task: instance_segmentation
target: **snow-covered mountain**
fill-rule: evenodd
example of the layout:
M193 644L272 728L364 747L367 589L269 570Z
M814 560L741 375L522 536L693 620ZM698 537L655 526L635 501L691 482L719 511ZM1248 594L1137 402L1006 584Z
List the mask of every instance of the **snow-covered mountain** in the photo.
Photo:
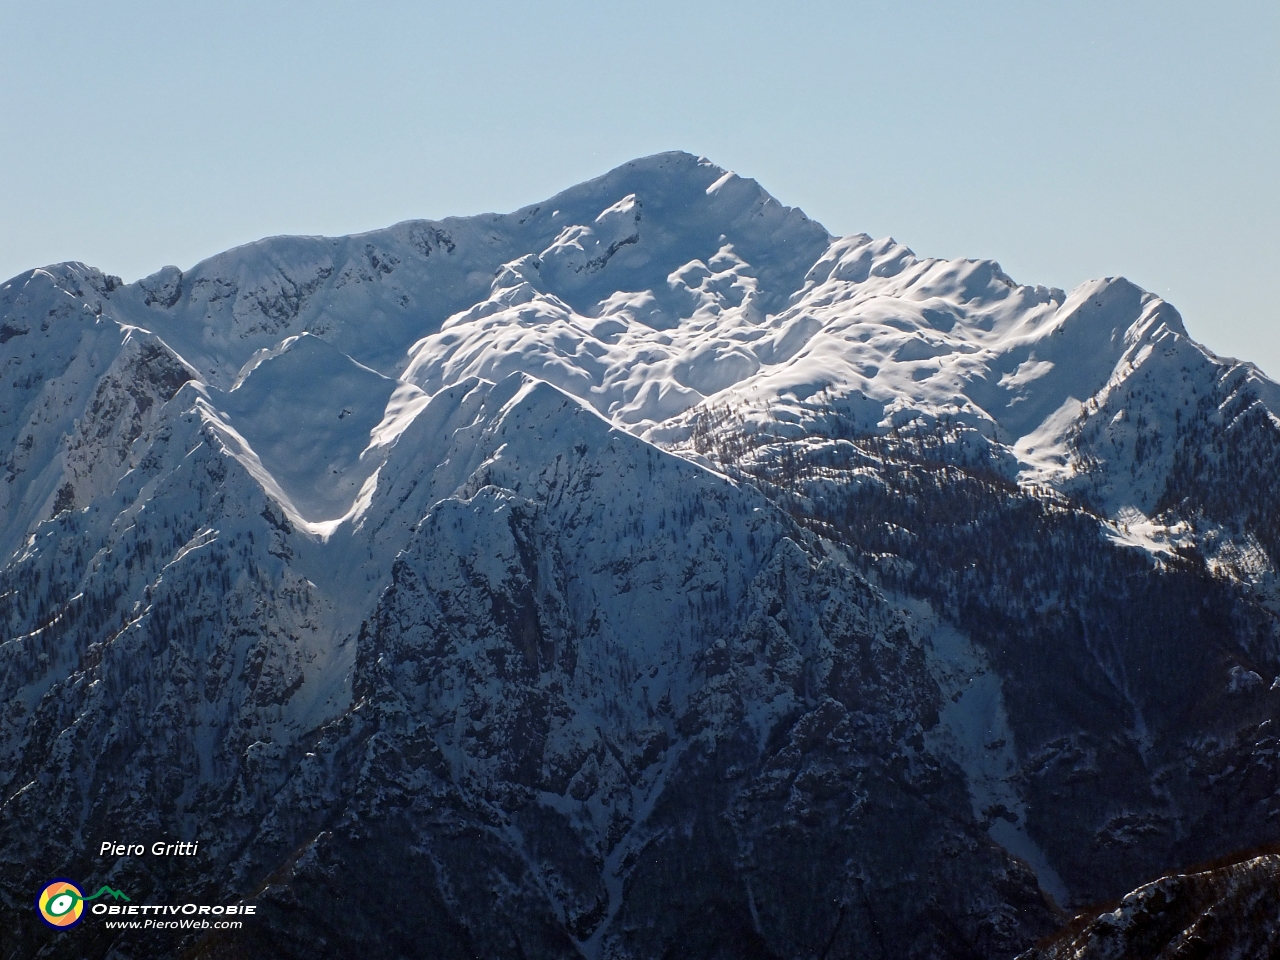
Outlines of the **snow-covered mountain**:
M351 238L272 238L128 285L78 263L37 269L0 286L0 692L0 903L3 955L383 955L603 957L1014 956L1063 922L1063 908L1117 897L1164 872L1279 838L1275 732L1280 504L1269 481L1280 458L1280 389L1249 365L1222 359L1190 340L1174 307L1121 278L1090 282L1071 292L1018 285L993 262L922 260L892 239L841 237L703 158L676 153L643 158L514 214L407 223ZM261 909L243 931L133 935L87 920L77 932L45 932L29 905L40 882L55 875L137 891L141 899L244 896ZM96 855L100 841L200 840L197 863Z

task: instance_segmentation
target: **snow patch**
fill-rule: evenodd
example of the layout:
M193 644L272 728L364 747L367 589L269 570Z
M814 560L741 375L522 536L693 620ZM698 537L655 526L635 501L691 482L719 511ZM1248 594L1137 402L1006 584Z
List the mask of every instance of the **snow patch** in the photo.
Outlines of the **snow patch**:
M1060 904L1067 902L1068 890L1037 843L1026 831L1026 806L1015 784L1020 769L1013 734L1005 709L1000 678L966 635L938 616L925 601L911 601L904 604L913 615L916 628L925 639L924 648L931 673L945 697L937 725L925 733L925 744L931 752L952 758L966 774L974 818L988 824L987 833L1008 852L1025 862L1036 875L1042 888Z

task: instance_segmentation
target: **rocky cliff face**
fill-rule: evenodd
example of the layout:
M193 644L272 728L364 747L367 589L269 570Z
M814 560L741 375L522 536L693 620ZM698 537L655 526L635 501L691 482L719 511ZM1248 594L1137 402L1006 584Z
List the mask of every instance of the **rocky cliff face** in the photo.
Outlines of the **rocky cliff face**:
M1013 957L1059 927L1068 907L1115 898L1157 875L1275 837L1276 501L1265 480L1278 448L1276 385L1191 343L1172 307L1120 279L1071 292L1018 286L993 263L922 261L893 241L840 238L709 161L673 153L645 159L511 215L406 224L355 238L275 238L127 286L77 263L34 271L0 287L1 520L0 945L4 956L438 955L444 957ZM258 912L237 931L128 931L92 916L67 933L46 929L29 904L53 876L122 889L141 904L252 901ZM200 841L196 858L98 855L103 842Z

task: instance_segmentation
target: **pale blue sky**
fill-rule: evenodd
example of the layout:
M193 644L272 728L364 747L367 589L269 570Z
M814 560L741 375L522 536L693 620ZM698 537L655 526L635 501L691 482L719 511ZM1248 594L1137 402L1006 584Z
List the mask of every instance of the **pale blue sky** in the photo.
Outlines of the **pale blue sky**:
M476 2L472 4L303 2L0 2L0 276L61 259L80 259L132 280L171 262L184 267L230 246L279 233L349 233L402 220L515 209L640 155L678 147L750 176L838 233L892 235L922 255L996 258L1016 280L1068 288L1089 277L1123 274L1179 306L1193 335L1219 352L1244 357L1280 377L1280 317L1275 290L1280 247L1280 3L1266 2L996 2L950 3Z

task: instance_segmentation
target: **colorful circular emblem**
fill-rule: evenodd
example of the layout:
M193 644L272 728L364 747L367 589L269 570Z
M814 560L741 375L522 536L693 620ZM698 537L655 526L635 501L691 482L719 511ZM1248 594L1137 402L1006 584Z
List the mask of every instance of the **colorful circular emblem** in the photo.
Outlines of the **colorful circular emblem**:
M55 879L46 884L36 898L36 906L43 920L50 925L60 929L66 929L75 925L81 920L84 909L84 900L82 892L75 883L64 879Z

